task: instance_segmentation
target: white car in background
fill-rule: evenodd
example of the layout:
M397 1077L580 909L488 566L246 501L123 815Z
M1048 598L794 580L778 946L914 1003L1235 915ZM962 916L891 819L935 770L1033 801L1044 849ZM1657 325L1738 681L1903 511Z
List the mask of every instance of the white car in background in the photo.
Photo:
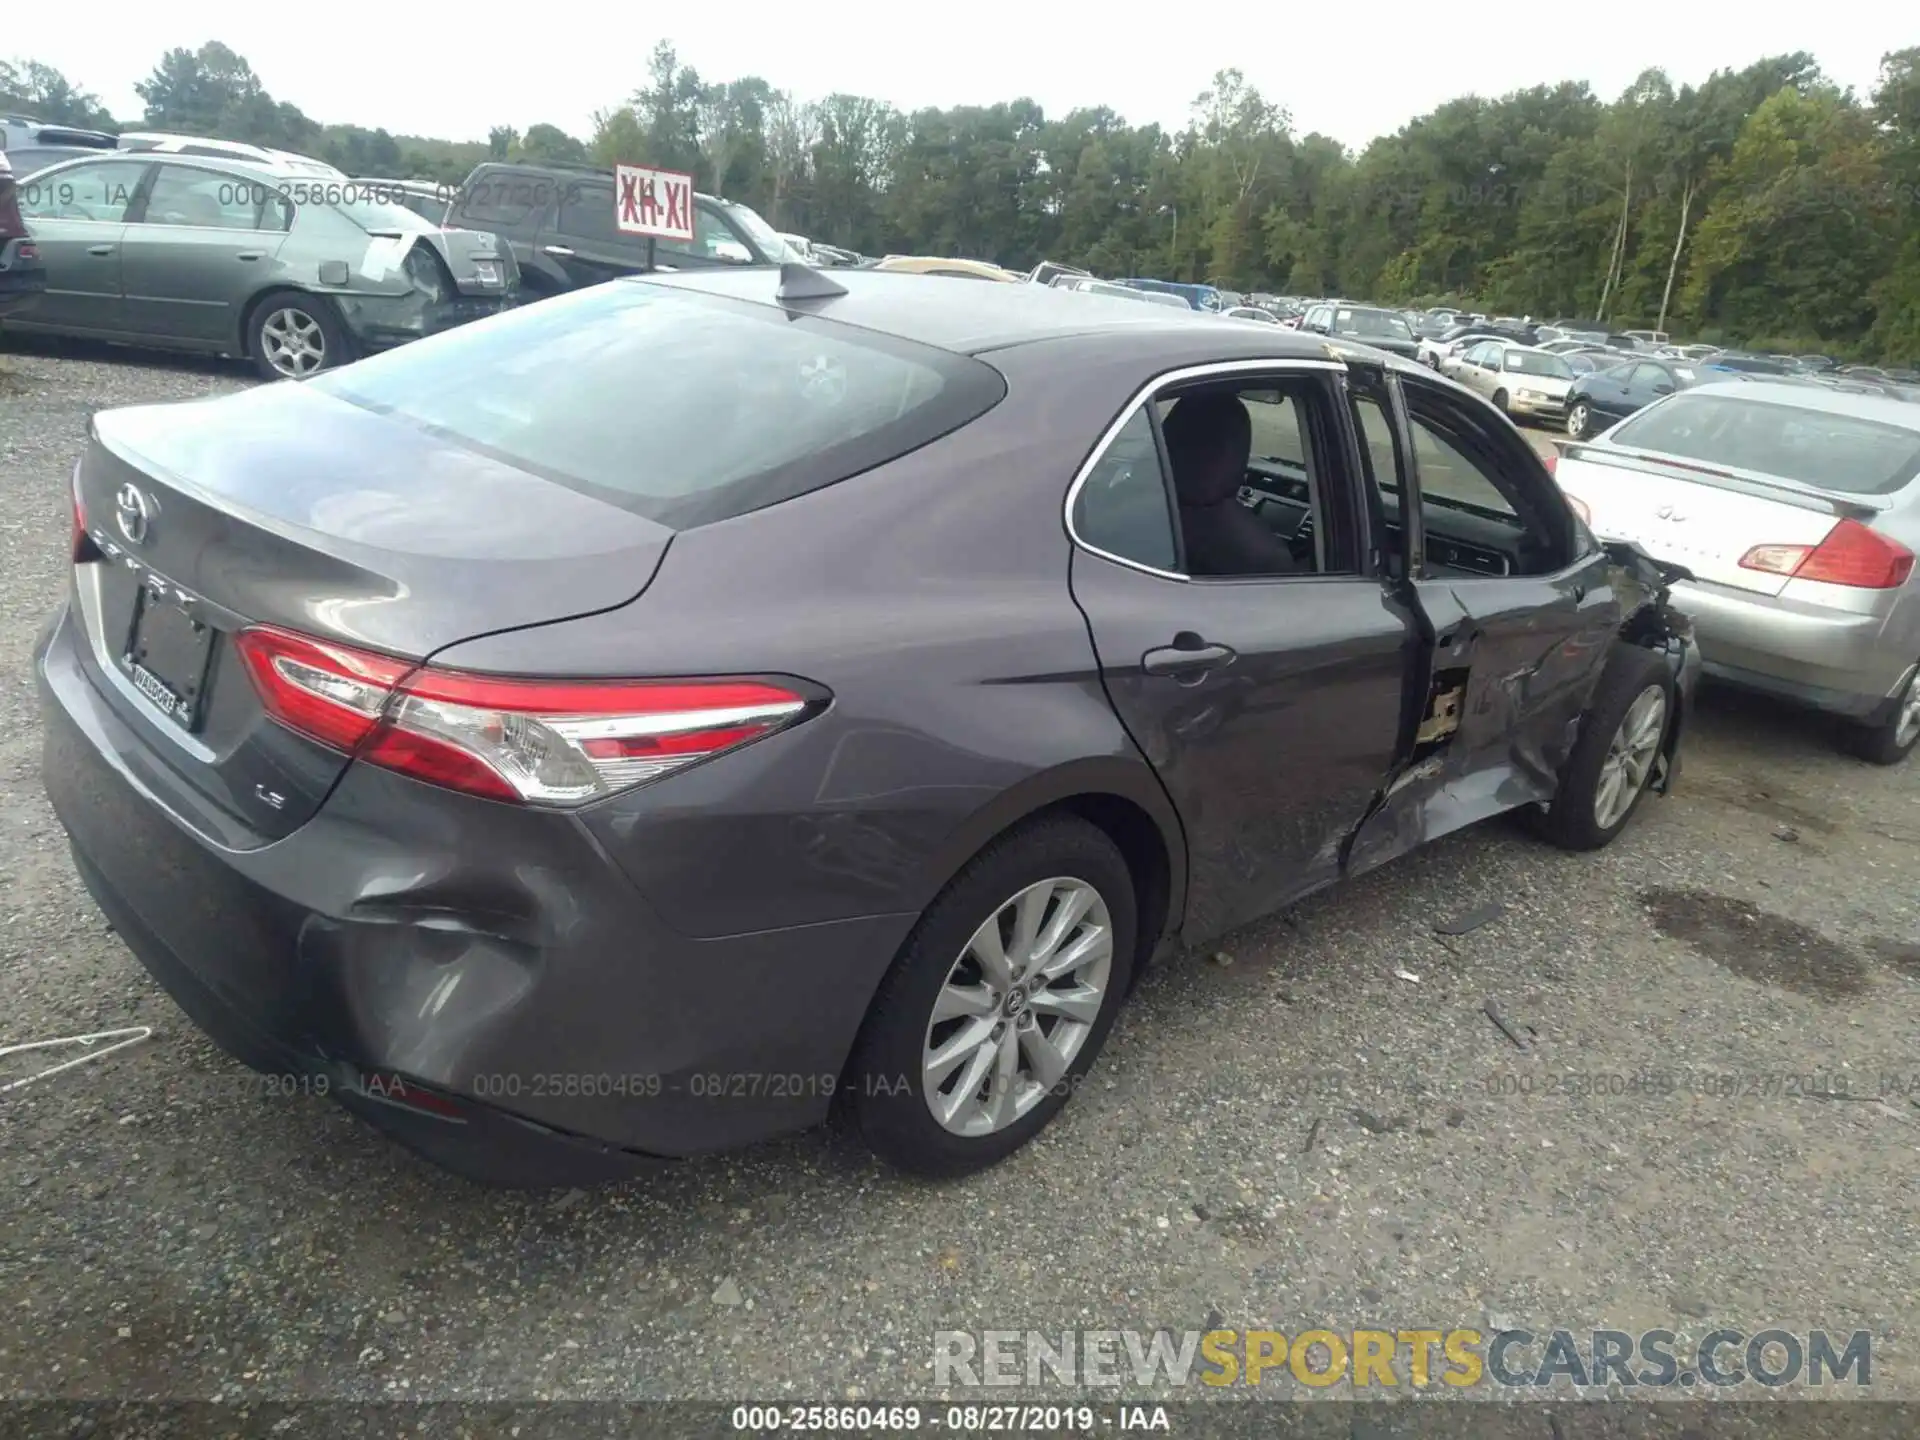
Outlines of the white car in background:
M1601 538L1635 541L1659 560L1685 566L1694 577L1673 588L1673 604L1693 619L1706 674L1822 709L1843 718L1845 747L1875 764L1896 764L1920 742L1920 578L1915 575L1915 551L1920 548L1920 403L1813 383L1757 378L1706 383L1660 399L1590 442L1568 445L1556 463L1556 477L1575 510Z
M217 159L242 160L271 165L286 173L345 181L350 179L343 170L316 158L247 143L161 132L123 132L117 136L116 148L122 151L197 156Z

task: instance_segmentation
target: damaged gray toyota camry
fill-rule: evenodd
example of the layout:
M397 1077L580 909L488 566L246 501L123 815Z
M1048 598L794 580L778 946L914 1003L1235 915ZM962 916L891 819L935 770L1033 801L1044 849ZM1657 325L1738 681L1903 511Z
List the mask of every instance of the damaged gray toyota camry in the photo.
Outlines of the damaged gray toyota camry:
M1488 404L1429 372L1363 347L1036 287L790 268L627 279L544 302L318 376L206 401L100 412L75 475L72 591L38 646L47 787L87 886L133 952L198 1025L248 1065L306 1078L437 1163L495 1184L575 1184L845 1116L887 1161L932 1176L978 1170L1030 1140L1073 1096L1145 966L1466 825L1517 809L1552 843L1589 850L1618 836L1646 792L1669 787L1699 659L1666 587L1684 573L1590 535L1519 432Z

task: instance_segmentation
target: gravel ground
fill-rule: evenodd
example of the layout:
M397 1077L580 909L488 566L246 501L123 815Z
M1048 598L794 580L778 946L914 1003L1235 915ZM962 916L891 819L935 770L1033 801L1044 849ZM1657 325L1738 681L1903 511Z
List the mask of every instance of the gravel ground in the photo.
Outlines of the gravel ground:
M1920 1078L1920 765L1879 771L1838 756L1818 720L1748 698L1706 696L1678 794L1648 805L1623 841L1596 857L1562 855L1503 823L1460 835L1228 940L1219 958L1193 957L1148 976L1081 1097L1040 1141L991 1174L937 1188L894 1177L833 1134L814 1134L591 1193L497 1194L439 1175L321 1100L273 1097L200 1038L109 932L77 881L40 788L38 726L26 652L63 586L68 474L92 408L218 393L247 383L236 366L16 346L0 386L0 1016L0 1043L133 1023L155 1026L151 1044L0 1099L0 1396L856 1399L930 1395L934 1329L1494 1326L1871 1331L1876 1395L1918 1397L1920 1111L1905 1096L1847 1101L1780 1093L1808 1075L1876 1097L1885 1077ZM1612 1093L1653 1066L1681 1077L1673 1095ZM1497 902L1499 918L1449 939L1435 923ZM1489 996L1527 1048L1516 1047L1482 1010ZM1693 1094L1711 1076L1757 1094Z

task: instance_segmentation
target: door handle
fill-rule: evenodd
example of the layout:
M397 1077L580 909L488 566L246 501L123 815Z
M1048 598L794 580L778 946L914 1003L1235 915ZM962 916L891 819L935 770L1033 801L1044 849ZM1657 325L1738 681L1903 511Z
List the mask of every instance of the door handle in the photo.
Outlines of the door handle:
M106 256L112 254L115 247L110 244L98 244L88 248L88 254L94 256Z
M569 247L558 245L547 245L542 247L543 251L548 255L561 258L571 258L575 255L575 251Z
M1190 632L1182 632L1172 645L1149 650L1142 658L1142 668L1147 675L1197 679L1212 669L1230 663L1235 657L1235 652L1225 645L1209 644Z
M238 253L235 258L240 261L247 262L256 261L264 257L264 251L247 251Z

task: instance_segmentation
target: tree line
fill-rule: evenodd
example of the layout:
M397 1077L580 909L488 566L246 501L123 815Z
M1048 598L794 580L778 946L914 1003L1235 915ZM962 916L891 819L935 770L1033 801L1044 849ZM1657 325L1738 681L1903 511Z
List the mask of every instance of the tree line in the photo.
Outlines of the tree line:
M1401 304L1469 303L1501 312L1589 316L1616 325L1655 325L1703 340L1916 363L1920 343L1920 46L1886 54L1874 90L1863 98L1828 81L1808 52L1771 57L1680 87L1654 69L1609 101L1577 81L1452 100L1356 153L1320 133L1296 134L1287 111L1231 68L1220 71L1179 129L1133 124L1103 106L1051 118L1032 100L905 112L877 99L840 93L807 102L757 76L710 83L662 41L638 90L577 137L552 124L494 128L485 142L457 142L317 121L271 95L242 56L217 42L168 51L137 90L143 127L221 136L318 155L354 175L458 182L482 159L648 164L691 171L701 188L753 206L778 227L869 254L908 251L989 259L1020 269L1048 257L1110 275L1147 274L1278 293L1354 296ZM96 98L53 69L32 61L0 63L0 107L63 123L115 128Z

